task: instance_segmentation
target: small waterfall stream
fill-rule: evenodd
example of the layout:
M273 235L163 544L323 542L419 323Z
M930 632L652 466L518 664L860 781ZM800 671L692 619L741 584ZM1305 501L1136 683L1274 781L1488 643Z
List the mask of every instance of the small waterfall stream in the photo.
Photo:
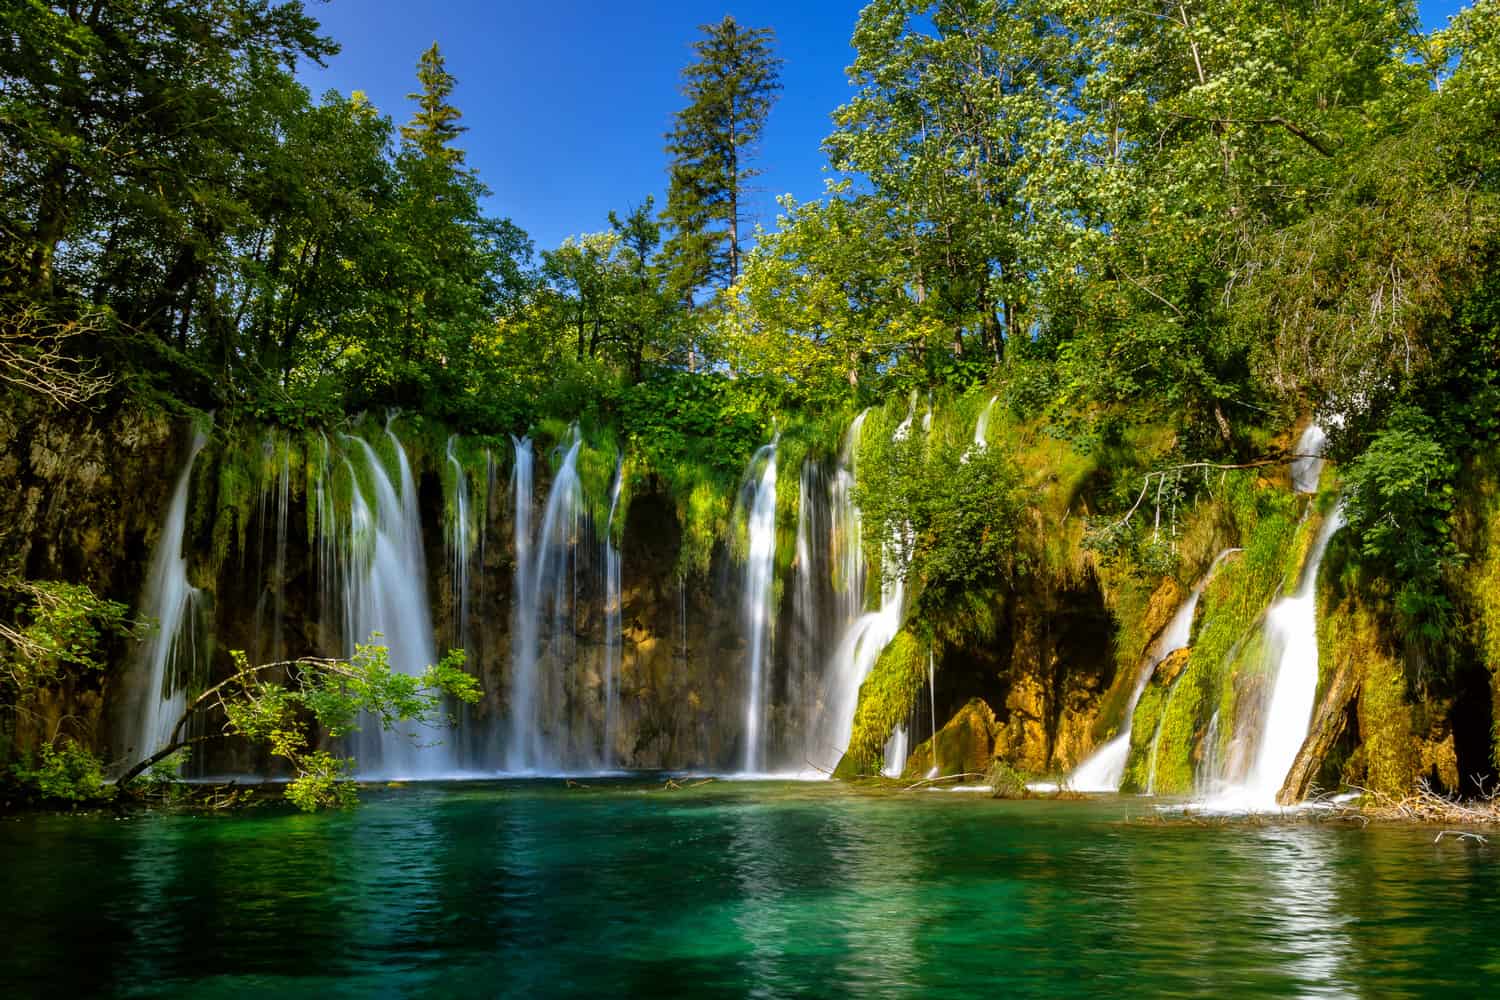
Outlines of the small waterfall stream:
M136 653L135 668L140 679L130 717L136 723L131 737L132 761L149 755L165 744L185 707L185 688L188 677L196 671L202 643L198 631L198 609L201 593L189 583L185 550L187 514L193 465L207 441L207 434L195 428L186 463L178 476L153 553L140 606L141 616L156 624Z
M513 573L510 693L506 750L506 768L517 771L525 765L528 748L530 718L521 716L521 665L534 655L538 632L537 624L536 593L532 585L532 529L534 453L531 438L513 438L513 469L512 473L514 569Z
M893 570L890 559L883 559L880 607L863 613L846 625L836 645L826 674L828 698L807 757L809 762L831 773L847 748L860 688L881 654L901 627L904 608L905 582ZM850 581L858 579L858 599L848 606L863 606L863 558L860 553L861 512L849 498L854 479L853 461L865 416L863 412L850 427L843 446L846 475L842 487L846 513L841 517L847 554L842 561ZM884 755L888 766L898 757L904 766L908 735L902 726L899 741L893 733ZM905 440L914 419L917 395L913 391L906 416L892 432L892 440Z
M263 445L262 480L258 508L257 582L261 588L255 611L253 661L259 663L270 662L284 658L287 653L284 643L285 595L288 542L288 514L291 492L291 446L287 438L268 432ZM270 572L266 566L266 529L268 523L275 523ZM273 507L268 517L268 501Z
M1123 778L1129 752L1134 712L1157 667L1173 653L1188 645L1198 603L1219 564L1229 555L1239 549L1226 549L1217 556L1206 573L1194 587L1152 646L1144 667L1139 672L1126 707L1122 724L1117 735L1102 745L1074 771L1067 783L1073 790L1083 792L1116 792ZM1152 774L1148 782L1154 780L1154 753L1156 740L1153 738Z
M776 515L777 441L773 441L757 451L750 464L742 497L747 516L748 549L743 571L743 618L748 647L748 660L745 720L745 740L741 769L747 773L762 773L765 768L766 756L765 705L769 693L768 670L774 621L774 587Z
M1341 501L1324 518L1302 567L1296 591L1273 602L1264 620L1264 662L1272 674L1271 688L1253 735L1254 756L1244 780L1225 784L1221 793L1208 801L1210 807L1239 810L1264 811L1278 809L1277 797L1308 733L1318 684L1317 582L1321 564L1333 535L1344 525ZM1316 424L1309 425L1299 439L1290 473L1296 491L1311 494L1318 489L1327 434ZM1204 775L1201 784L1215 784L1215 774Z

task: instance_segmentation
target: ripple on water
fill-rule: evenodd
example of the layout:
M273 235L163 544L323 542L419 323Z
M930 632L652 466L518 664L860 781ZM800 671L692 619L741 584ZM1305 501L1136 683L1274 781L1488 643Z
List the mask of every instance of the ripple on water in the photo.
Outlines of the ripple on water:
M1162 817L1134 800L1000 802L978 795L869 795L830 785L735 782L675 792L620 778L569 791L554 780L380 790L353 812L308 817L267 809L230 817L30 818L0 824L9 900L0 915L0 979L8 995L192 993L204 997L267 989L284 996L395 994L768 996L1137 995L1395 996L1468 991L1500 972L1500 894L1493 848L1416 829L1355 829L1315 823L1210 823Z

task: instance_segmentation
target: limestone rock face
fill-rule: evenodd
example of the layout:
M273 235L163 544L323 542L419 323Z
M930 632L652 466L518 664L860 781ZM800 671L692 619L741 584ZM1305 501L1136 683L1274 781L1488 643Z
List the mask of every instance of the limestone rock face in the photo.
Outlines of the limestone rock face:
M62 413L27 397L13 397L0 407L0 536L0 574L35 580L60 580L87 584L98 594L136 608L160 520L189 440L187 429L162 416L131 409L107 414L83 410ZM72 677L41 694L32 714L18 714L10 738L15 747L30 747L57 734L94 744L110 697L113 672ZM116 641L107 651L113 659L126 656L125 643Z

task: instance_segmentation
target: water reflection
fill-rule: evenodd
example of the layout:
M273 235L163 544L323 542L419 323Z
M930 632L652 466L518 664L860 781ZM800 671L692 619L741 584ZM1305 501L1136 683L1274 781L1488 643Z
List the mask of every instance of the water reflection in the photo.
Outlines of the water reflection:
M10 900L0 913L2 995L222 995L271 990L282 996L392 995L953 996L1112 996L1127 995L1405 996L1472 993L1500 969L1500 888L1494 847L1449 839L1434 845L1431 830L1162 820L1137 801L1005 803L954 794L867 795L836 786L721 783L685 792L630 781L604 781L580 790L545 781L376 791L352 813L307 817L268 809L230 818L146 817L126 821L44 818L0 823Z

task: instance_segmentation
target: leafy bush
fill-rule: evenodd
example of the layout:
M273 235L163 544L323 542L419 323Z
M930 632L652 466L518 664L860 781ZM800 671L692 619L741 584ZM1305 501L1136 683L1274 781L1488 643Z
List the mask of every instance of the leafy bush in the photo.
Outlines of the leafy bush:
M1438 436L1436 422L1415 408L1403 407L1394 413L1383 430L1376 434L1363 452L1345 469L1346 493L1345 515L1365 567L1399 581L1395 601L1399 625L1409 638L1430 643L1438 641L1451 630L1452 604L1443 588L1443 572L1460 557L1451 536L1458 462Z
M11 766L12 775L20 785L46 799L70 802L93 802L107 800L114 795L114 787L105 782L102 762L96 755L69 737L57 742L43 744L34 756L29 754Z

